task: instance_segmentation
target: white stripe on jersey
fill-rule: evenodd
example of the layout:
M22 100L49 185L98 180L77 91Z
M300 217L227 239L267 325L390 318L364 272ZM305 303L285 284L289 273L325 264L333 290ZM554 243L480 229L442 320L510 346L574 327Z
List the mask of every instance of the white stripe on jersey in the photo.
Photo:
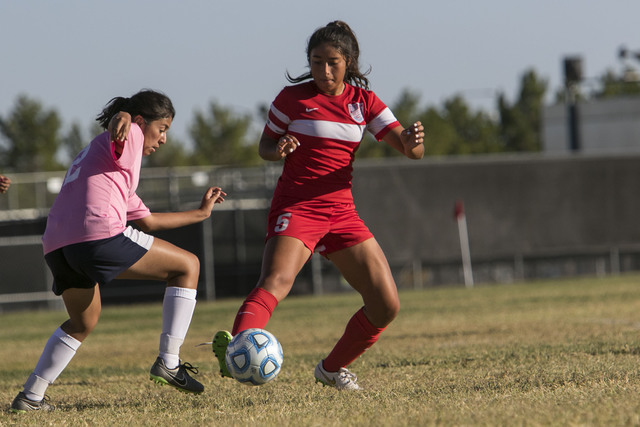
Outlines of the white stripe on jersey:
M310 136L333 140L347 141L357 143L361 141L365 130L365 126L345 123L340 123L331 121L315 120L294 120L289 126L289 131L305 135Z
M286 125L288 125L291 121L291 119L285 114L276 108L274 104L272 102L270 109L271 112L275 115L277 119L284 123Z
M377 116L373 120L367 124L367 128L373 135L377 135L381 131L387 126L397 120L389 108L387 107Z
M286 130L277 126L269 119L268 119L266 124L269 129L275 133L279 135L284 135Z
M274 115L278 120L282 122L283 125L287 126L291 123L291 119L284 113L276 108L276 106L272 103L269 109L270 113ZM281 128L274 123L269 120L272 125L271 127L274 132L280 133L284 133L284 129ZM278 128L279 132L276 130Z
M270 107L270 114L274 115L276 119L283 123L286 127L291 123L291 119L285 114L276 108L273 102ZM278 134L284 134L286 130L282 128L275 124L272 120L268 119L267 122L267 126L274 132Z

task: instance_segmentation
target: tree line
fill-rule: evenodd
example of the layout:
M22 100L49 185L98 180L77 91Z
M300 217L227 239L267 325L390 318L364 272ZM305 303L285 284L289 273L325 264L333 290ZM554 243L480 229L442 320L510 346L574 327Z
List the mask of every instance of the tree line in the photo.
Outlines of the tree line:
M549 84L531 68L522 74L516 99L511 103L502 92L496 96L496 109L494 113L473 109L461 95L454 95L438 106L421 107L419 97L409 90L404 90L390 107L400 122L406 125L416 120L422 121L426 131L426 156L464 155L509 152L535 152L541 150L542 110ZM0 169L5 173L65 170L75 156L93 137L102 131L95 122L86 132L78 123L72 123L69 130L64 133L60 114L54 109L46 108L37 100L21 94L16 100L13 109L5 116L0 116ZM264 123L268 109L267 105L258 106L255 114L238 113L212 100L205 111L196 111L188 129L191 145L170 136L168 143L153 156L145 158L146 165L166 167L204 165L251 166L263 163L257 155L259 133L252 124L259 122ZM608 69L599 79L598 88L578 92L580 99L640 95L640 81L628 69L619 74ZM385 144L376 142L367 134L358 152L358 158L389 157L400 155ZM554 102L564 102L565 92L562 88L556 91Z

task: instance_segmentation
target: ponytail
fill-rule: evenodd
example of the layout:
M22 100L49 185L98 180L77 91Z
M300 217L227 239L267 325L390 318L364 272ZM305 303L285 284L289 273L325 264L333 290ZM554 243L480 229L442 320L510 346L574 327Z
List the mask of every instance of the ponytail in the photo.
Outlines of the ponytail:
M110 121L114 115L121 111L127 112L133 117L140 115L147 121L152 121L167 118L175 118L175 110L170 99L162 93L151 90L143 90L130 97L132 98L118 97L112 98L97 117L96 119L102 128L106 130Z
M99 123L102 128L106 130L111 119L116 114L121 111L126 111L126 107L128 104L130 98L120 97L116 97L111 99L101 112L96 119Z

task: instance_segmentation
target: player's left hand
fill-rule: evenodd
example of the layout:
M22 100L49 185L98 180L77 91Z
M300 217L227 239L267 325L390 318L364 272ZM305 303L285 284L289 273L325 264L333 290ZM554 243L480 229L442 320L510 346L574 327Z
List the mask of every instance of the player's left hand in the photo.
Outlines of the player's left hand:
M131 122L131 116L128 112L121 111L112 117L110 121L107 129L110 135L111 141L125 141L128 134L130 130Z
M424 140L424 127L419 120L412 125L408 127L401 132L401 136L403 144L410 150L418 145L423 144Z
M219 187L210 187L205 193L202 199L200 209L210 213L216 203L220 203L224 202L224 197L228 195Z

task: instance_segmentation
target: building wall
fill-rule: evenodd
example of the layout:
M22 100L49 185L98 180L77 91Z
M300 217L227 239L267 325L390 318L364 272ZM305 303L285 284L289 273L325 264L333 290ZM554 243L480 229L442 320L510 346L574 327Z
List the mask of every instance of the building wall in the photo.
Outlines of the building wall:
M639 186L640 182L640 156L599 156L569 155L556 157L542 156L490 156L483 158L474 157L467 160L398 162L394 165L360 165L354 172L354 193L360 213L376 236L385 246L390 257L406 258L418 254L424 260L447 261L459 257L460 251L457 224L453 216L454 204L458 199L464 202L472 255L482 258L516 254L533 255L588 247L592 248L615 245L632 245L640 242L640 227L637 222L637 215L640 210Z
M593 100L578 103L578 115L581 152L591 154L619 154L640 153L640 97L622 97L613 99ZM567 107L561 104L544 107L543 112L543 152L551 154L566 153L569 149L569 141L567 119Z

